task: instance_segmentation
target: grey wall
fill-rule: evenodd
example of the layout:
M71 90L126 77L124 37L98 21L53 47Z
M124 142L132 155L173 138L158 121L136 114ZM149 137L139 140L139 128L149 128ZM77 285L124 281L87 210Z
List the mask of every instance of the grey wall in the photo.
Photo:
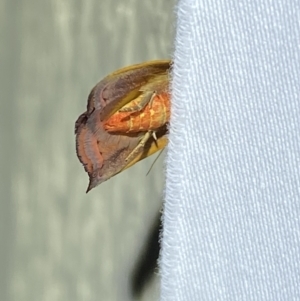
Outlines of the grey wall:
M136 291L133 275L138 275L141 256L153 227L156 223L162 200L164 182L163 157L157 162L149 176L145 176L153 160L154 156L100 186L86 196L85 191L88 179L75 154L74 141L74 123L78 115L85 110L87 96L94 84L109 72L126 65L151 59L168 58L172 57L173 35L173 13L175 0L144 0L83 1L75 0L29 1L1 0L0 5L0 53L1 57L0 82L0 112L1 116L0 167L0 216L1 220L0 289L0 300L37 300L41 301L76 300L133 300ZM158 277L154 275L141 291L136 300L156 300L158 295Z

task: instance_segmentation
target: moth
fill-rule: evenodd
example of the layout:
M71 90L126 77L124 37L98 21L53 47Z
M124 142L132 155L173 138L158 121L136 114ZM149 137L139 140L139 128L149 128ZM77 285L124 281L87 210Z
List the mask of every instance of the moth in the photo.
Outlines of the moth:
M76 144L77 155L89 176L89 184L87 192L101 183L166 146L167 142L167 124L169 120L170 112L169 75L170 61L152 61L123 68L112 73L99 82L92 90L88 98L87 110L79 116L75 124Z

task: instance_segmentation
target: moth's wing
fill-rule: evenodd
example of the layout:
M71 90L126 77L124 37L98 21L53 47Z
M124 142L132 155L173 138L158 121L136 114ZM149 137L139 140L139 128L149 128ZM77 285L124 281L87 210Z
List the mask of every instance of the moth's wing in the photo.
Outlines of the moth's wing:
M139 91L143 93L144 92L155 92L156 94L160 94L158 93L169 91L169 78L168 74L159 74L149 79L149 81L140 87Z
M148 105L150 101L154 99L155 97L156 96L169 91L169 79L167 75L165 74L161 74L163 75L158 75L150 79L145 85L141 86L139 90L140 94L137 98L133 99L121 108L120 107L119 112L137 112L142 110Z
M168 60L161 60L159 61L152 61L123 68L111 74L104 79L107 83L105 87L102 89L100 97L105 104L100 111L100 118L102 122L107 119L125 105L139 96L142 92L145 85L152 83L157 82L156 78L163 78L164 82L168 82L169 71L171 62Z

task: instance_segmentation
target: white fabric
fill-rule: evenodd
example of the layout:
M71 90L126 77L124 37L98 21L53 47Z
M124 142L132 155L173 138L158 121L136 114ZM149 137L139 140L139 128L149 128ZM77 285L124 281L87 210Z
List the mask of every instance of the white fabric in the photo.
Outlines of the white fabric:
M161 301L224 300L300 300L300 0L259 0L223 1L188 0L179 2L177 9L177 28L174 61L172 113L167 161L166 199L164 209L162 247L160 262L162 280Z

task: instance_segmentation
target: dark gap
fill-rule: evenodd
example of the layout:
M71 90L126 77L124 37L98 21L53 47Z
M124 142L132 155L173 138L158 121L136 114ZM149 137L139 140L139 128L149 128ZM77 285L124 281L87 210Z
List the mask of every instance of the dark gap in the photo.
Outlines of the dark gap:
M161 213L159 213L155 219L154 223L151 228L149 232L148 238L146 239L145 244L138 259L135 267L132 273L131 288L133 296L136 298L140 297L146 285L150 281L154 274L156 268L160 250L159 238L160 238Z

